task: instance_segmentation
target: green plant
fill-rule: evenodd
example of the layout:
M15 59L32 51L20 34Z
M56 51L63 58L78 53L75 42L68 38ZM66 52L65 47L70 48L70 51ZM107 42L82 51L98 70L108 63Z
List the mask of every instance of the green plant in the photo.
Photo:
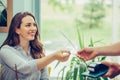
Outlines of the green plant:
M62 76L61 80L108 80L108 78L103 79L102 77L97 78L95 79L87 77L87 78L82 75L82 73L88 70L87 67L87 65L91 63L92 62L98 61L96 62L100 61L98 62L105 60L106 57L105 56L99 57L96 58L87 63L85 62L73 55L70 61L70 64L68 66L64 66L59 72L58 77L59 77L61 73L62 75ZM81 49L85 47L84 40L83 36L81 36L81 33L79 28L81 27L76 27L77 29L76 28L77 32L78 39L79 45L79 49ZM95 41L94 42L92 38L90 38L88 46L90 47L94 47L95 44L99 42L101 42L101 40ZM61 34L65 37L75 50L76 50L73 43L72 42L62 31ZM58 62L55 67L56 68L60 63L61 62Z
M62 1L56 0L48 0L48 4L52 6L53 10L57 11L56 10L58 9L62 11L72 11L73 9L74 3L75 5L75 0L70 0L72 1L66 0L64 0L64 4Z
M90 0L89 2L84 4L83 9L82 15L79 19L78 17L74 20L76 20L76 24L80 26L82 25L82 27L87 28L85 27L91 28L102 27L103 25L103 19L104 19L106 15L105 13L106 9L105 11L106 6L105 5L104 0L98 0L100 1L96 0Z
M6 26L7 24L7 12L5 3L1 0L0 1L0 8L1 6L0 15L0 26Z

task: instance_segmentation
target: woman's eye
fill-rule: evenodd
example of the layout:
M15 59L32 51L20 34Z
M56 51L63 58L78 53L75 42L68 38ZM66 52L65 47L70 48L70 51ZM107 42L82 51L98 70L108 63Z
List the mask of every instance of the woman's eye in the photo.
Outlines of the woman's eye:
M36 22L35 24L34 22L33 26L37 26Z
M35 23L31 24L26 24L26 27L31 27L32 26L36 27L38 25Z
M32 25L28 24L27 23L26 27L30 27Z

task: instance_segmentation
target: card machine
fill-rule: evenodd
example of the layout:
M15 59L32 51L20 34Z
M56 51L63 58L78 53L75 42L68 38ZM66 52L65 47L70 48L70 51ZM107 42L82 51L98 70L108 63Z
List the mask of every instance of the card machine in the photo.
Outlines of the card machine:
M106 74L109 69L109 67L105 65L100 63L94 62L95 63L90 63L92 64L88 65L88 71L81 74L84 76L95 78L99 77L105 74L105 72Z

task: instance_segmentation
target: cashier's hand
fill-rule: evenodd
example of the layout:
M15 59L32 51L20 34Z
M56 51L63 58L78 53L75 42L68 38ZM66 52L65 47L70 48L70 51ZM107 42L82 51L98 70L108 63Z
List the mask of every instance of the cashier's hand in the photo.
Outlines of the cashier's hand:
M101 77L105 78L106 77L113 78L120 74L120 64L112 62L105 62L107 61L101 63L110 67L109 68L108 72L104 75Z
M81 59L85 61L87 61L93 59L97 56L98 52L91 48L84 48L82 49L77 52L78 54L76 56Z

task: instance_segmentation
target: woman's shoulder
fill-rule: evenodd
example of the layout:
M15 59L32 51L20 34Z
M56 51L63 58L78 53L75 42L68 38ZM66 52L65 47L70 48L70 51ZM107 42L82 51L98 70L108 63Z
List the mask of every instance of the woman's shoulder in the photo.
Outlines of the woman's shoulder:
M1 47L0 50L0 56L5 56L9 54L10 52L11 54L11 50L13 53L14 49L10 46L8 45L5 45Z
M1 47L0 52L2 51L3 53L3 51L6 52L12 52L10 51L14 52L17 52L23 49L22 48L22 47L18 45L15 46L5 45Z
M1 47L0 52L0 56L3 55L8 55L9 53L13 54L18 52L15 48L14 46L5 45Z
M7 45L3 45L5 46L2 46L0 50L13 50L15 47Z
M12 48L14 47L7 45L5 45L1 47L1 49L8 48Z

